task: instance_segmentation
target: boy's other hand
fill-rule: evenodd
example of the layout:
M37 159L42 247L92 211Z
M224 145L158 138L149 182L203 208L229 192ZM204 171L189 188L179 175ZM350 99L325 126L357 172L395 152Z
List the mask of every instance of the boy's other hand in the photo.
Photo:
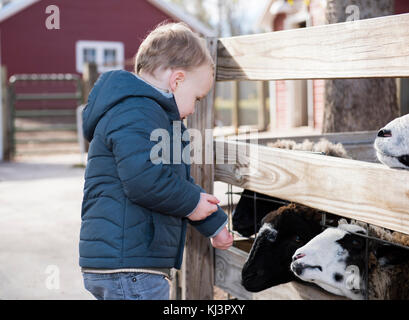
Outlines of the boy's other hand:
M211 243L213 247L219 249L224 250L228 250L226 249L230 248L233 243L233 238L232 234L228 231L227 227L226 227L220 231L215 237L211 238Z
M200 200L195 210L187 218L193 221L195 221L202 220L206 218L210 215L218 210L217 204L220 202L215 196L205 193L201 193L200 196Z

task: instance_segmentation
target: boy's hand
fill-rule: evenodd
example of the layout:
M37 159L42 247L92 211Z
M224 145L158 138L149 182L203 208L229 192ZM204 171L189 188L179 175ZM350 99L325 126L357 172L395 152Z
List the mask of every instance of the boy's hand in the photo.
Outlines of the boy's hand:
M206 218L210 215L218 210L217 203L221 202L218 199L212 195L205 193L201 193L200 196L200 200L196 208L193 213L188 216L187 218L193 221L195 221L202 220Z
M232 234L228 231L227 227L226 227L220 231L215 237L211 238L211 243L213 247L219 249L223 250L227 250L233 243L233 238Z

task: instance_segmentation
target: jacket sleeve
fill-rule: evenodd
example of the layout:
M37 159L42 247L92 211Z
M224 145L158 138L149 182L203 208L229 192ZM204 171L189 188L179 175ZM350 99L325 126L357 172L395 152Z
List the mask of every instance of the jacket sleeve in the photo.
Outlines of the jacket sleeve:
M228 221L227 215L221 207L217 204L218 210L210 215L206 219L198 221L193 221L189 220L189 223L199 231L203 236L210 238L216 236L226 225ZM189 181L193 184L195 184L194 180L191 176ZM201 192L207 192L203 189L197 185L201 190Z
M151 150L158 142L149 140L154 129L162 129L164 133L169 124L167 117L160 106L149 104L149 108L136 106L132 108L126 107L114 114L109 121L105 131L106 144L112 150L115 160L119 177L125 194L132 202L157 212L183 218L194 210L199 201L201 191L200 187L174 173L170 166L163 162L153 163L151 157Z

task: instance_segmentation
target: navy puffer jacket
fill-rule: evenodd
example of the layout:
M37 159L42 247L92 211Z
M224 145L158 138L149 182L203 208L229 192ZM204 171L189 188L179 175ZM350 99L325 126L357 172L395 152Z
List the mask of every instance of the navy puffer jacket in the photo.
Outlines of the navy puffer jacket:
M183 162L154 164L150 159L151 150L159 142L151 140L151 132L156 129L165 129L168 133L172 160L174 144L172 127L173 121L179 121L183 133L186 129L181 120L174 97L168 98L130 72L121 70L108 72L101 75L90 94L88 103L83 113L83 125L84 135L90 143L85 178L79 249L80 256L79 263L81 267L114 269L145 267L180 268L183 255L187 222L191 223L206 237L212 236L227 222L227 216L221 208L203 221L192 222L186 218L196 207L203 189L194 183L190 175L190 165ZM183 151L187 143L180 140L175 140L179 145L177 150Z

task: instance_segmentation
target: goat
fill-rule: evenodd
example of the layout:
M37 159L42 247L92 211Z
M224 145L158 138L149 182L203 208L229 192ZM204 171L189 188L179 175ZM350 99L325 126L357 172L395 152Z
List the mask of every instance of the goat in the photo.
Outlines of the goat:
M292 281L297 279L289 268L292 257L295 251L321 232L322 228L320 224L322 211L296 204L289 204L267 214L262 221L262 226L259 231L251 249L248 257L242 269L242 285L247 291L254 292L258 292L273 286ZM327 220L329 224L330 216Z
M375 140L374 146L378 160L382 163L392 168L409 169L409 115L405 115L390 122L383 128L379 131Z
M366 229L357 223L349 224L342 218L337 228L330 227L296 250L292 258L291 271L301 280L311 282L332 293L350 298L355 300L364 298L367 290L368 299L409 299L409 251L404 249L371 241L368 270L370 274L366 274L365 258L366 240L358 234L366 235ZM404 243L408 241L409 236L397 233L392 233L382 228L371 226L368 234L384 240L398 240ZM368 276L368 289L365 280Z

